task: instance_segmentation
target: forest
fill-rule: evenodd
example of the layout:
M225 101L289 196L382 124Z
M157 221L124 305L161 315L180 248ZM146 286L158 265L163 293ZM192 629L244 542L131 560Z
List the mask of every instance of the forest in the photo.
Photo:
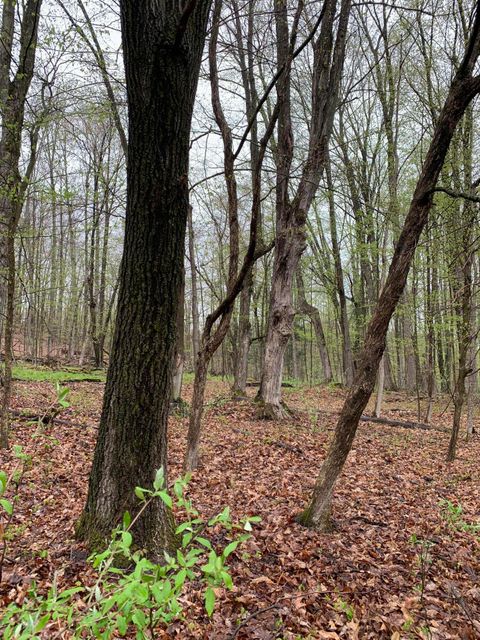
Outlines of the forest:
M0 632L5 640L82 639L331 640L480 640L480 441L479 437L480 225L480 0L0 0Z

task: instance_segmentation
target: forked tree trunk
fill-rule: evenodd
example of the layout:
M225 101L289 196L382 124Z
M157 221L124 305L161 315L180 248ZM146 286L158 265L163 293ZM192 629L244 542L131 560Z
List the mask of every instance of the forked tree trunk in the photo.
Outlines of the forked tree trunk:
M292 332L293 323L295 312L292 302L292 287L294 274L297 268L299 260L305 248L305 233L303 228L291 229L291 234L276 237L275 255L270 296L269 315L263 365L263 372L258 397L261 402L261 416L271 419L281 418L286 415L286 408L282 405L281 388L285 351Z
M284 354L292 331L295 312L292 303L292 287L300 258L306 246L306 221L309 210L319 185L327 159L329 142L337 103L344 59L347 28L350 11L351 0L342 0L336 38L334 33L337 5L336 0L326 0L322 9L323 17L319 36L314 45L312 101L312 113L308 154L295 195L291 198L289 192L289 183L294 151L290 99L290 72L286 73L277 87L279 110L278 131L275 158L277 171L276 180L276 239L264 360L261 383L257 398L260 405L260 414L267 419L285 416L285 409L281 401L281 388ZM286 0L278 1L275 15L277 38L277 65L283 66L287 55L287 44L289 37L289 24Z
M451 84L446 101L436 124L433 137L418 180L409 211L395 249L387 278L367 330L363 348L359 357L355 378L342 408L335 432L317 480L310 503L298 519L302 524L322 530L328 530L330 523L331 502L334 486L342 470L353 442L360 418L373 392L379 364L384 351L389 323L406 285L408 274L419 239L427 221L432 204L434 191L455 129L469 104L480 90L480 77L472 77L472 72L479 53L480 39L480 12L477 11L464 58Z
M157 469L167 465L167 423L170 406L178 304L181 285L188 206L188 166L190 127L210 4L209 0L188 3L184 11L172 0L160 3L155 0L120 0L129 114L126 226L123 257L120 272L117 314L102 412L85 508L77 529L78 536L94 546L108 536L127 509L132 513L138 512L138 502L134 494L135 486L151 487ZM134 543L156 557L175 545L173 518L161 500L156 500L143 512L134 529Z

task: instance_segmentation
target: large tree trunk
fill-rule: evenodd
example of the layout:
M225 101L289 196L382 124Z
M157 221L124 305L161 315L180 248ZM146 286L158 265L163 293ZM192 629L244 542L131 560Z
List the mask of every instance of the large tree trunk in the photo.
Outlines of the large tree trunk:
M129 114L126 229L118 297L118 306L102 413L85 508L77 529L78 536L93 544L104 538L117 525L125 510L136 512L139 506L133 492L136 486L150 487L157 469L167 465L167 422L170 402L178 304L181 285L188 206L188 165L190 126L210 4L210 0L199 0L182 11L177 2L120 0ZM175 544L173 519L162 501L156 500L145 510L135 526L134 542L155 556Z
M397 243L385 284L367 330L364 346L359 358L355 379L344 403L326 459L323 464L315 486L310 504L298 518L301 523L322 530L328 529L330 522L331 501L334 486L342 470L353 442L360 418L373 392L379 364L384 351L389 323L405 287L414 253L432 206L433 194L455 129L470 102L480 90L480 77L472 77L473 67L478 57L480 41L480 12L477 12L464 58L453 80L445 103L435 128L434 133L413 197L403 228Z

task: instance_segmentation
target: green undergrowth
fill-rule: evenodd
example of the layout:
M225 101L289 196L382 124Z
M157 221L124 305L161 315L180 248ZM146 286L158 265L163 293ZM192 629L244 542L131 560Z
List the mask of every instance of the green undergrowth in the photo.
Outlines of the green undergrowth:
M45 367L28 365L24 363L17 363L13 368L13 376L14 380L33 382L57 382L94 381L102 382L105 381L105 372L100 370L84 370L73 367L67 367L56 370Z

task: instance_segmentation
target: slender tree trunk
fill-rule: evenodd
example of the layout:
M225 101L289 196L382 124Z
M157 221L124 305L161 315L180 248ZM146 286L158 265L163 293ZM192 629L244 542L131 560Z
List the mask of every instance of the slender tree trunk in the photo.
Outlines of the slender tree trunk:
M253 285L253 270L248 275L247 281L240 295L238 333L234 361L234 380L232 390L232 396L239 398L246 397L246 387L248 371L248 359L251 336L250 307Z
M333 185L329 163L327 169L330 230L335 270L335 277L336 287L339 305L340 323L342 338L342 355L344 379L347 386L349 387L353 381L354 371L354 366L347 309L347 301L344 284L344 277L336 225L334 196L333 191Z
M319 474L310 503L298 520L306 525L323 530L329 529L332 495L335 484L342 470L354 440L360 418L373 392L379 364L384 351L389 323L405 287L416 248L432 207L433 193L456 127L470 103L480 90L480 77L471 77L479 53L480 39L480 12L477 11L465 55L453 80L446 100L434 130L434 134L417 183L413 198L394 252L387 279L368 327L363 349L358 359L358 366L355 378L342 408L334 436Z
M255 16L255 2L248 3L247 29L246 44L242 39L242 29L238 2L235 0L231 3L234 9L239 62L246 105L246 114L248 121L252 123L250 134L250 164L252 196L255 189L255 168L258 162L259 146L257 121L254 117L258 102L258 98L255 81L255 57L253 39ZM234 372L234 378L232 393L234 397L245 397L248 372L248 359L251 342L251 323L250 319L251 301L253 292L254 272L255 267L253 266L246 279L245 285L240 295L238 333L235 351ZM260 209L257 224L258 244L262 245L262 220Z
M458 284L457 295L460 298L456 305L459 311L458 323L458 342L459 354L457 379L453 395L454 413L451 435L447 455L447 463L455 460L458 438L460 430L462 413L467 391L466 384L466 378L472 371L468 356L470 351L471 335L472 301L472 275L471 232L473 225L469 224L465 232L465 249L471 253L466 257L465 262L459 270L461 274ZM462 255L465 259L464 251Z
M15 284L15 236L14 236L16 224L11 224L7 241L7 291L6 312L4 336L4 361L3 394L1 407L0 424L0 448L7 448L9 445L9 411L12 389L12 373L13 351L14 323L14 306Z
M333 375L323 327L318 309L306 301L305 290L300 267L297 271L297 284L299 311L306 314L310 319L314 329L321 362L323 371L323 382L328 383L333 380Z
M0 313L6 312L4 327L5 338L4 383L0 422L0 447L8 447L8 413L11 394L14 326L15 268L15 236L28 185L36 160L36 137L32 137L31 151L28 166L24 177L21 176L19 167L22 144L26 101L34 70L40 12L42 0L28 0L23 6L23 13L21 17L19 39L19 62L13 80L10 80L12 43L14 39L15 12L16 2L4 2L1 31L3 52L0 56L0 108L2 119L0 146Z

